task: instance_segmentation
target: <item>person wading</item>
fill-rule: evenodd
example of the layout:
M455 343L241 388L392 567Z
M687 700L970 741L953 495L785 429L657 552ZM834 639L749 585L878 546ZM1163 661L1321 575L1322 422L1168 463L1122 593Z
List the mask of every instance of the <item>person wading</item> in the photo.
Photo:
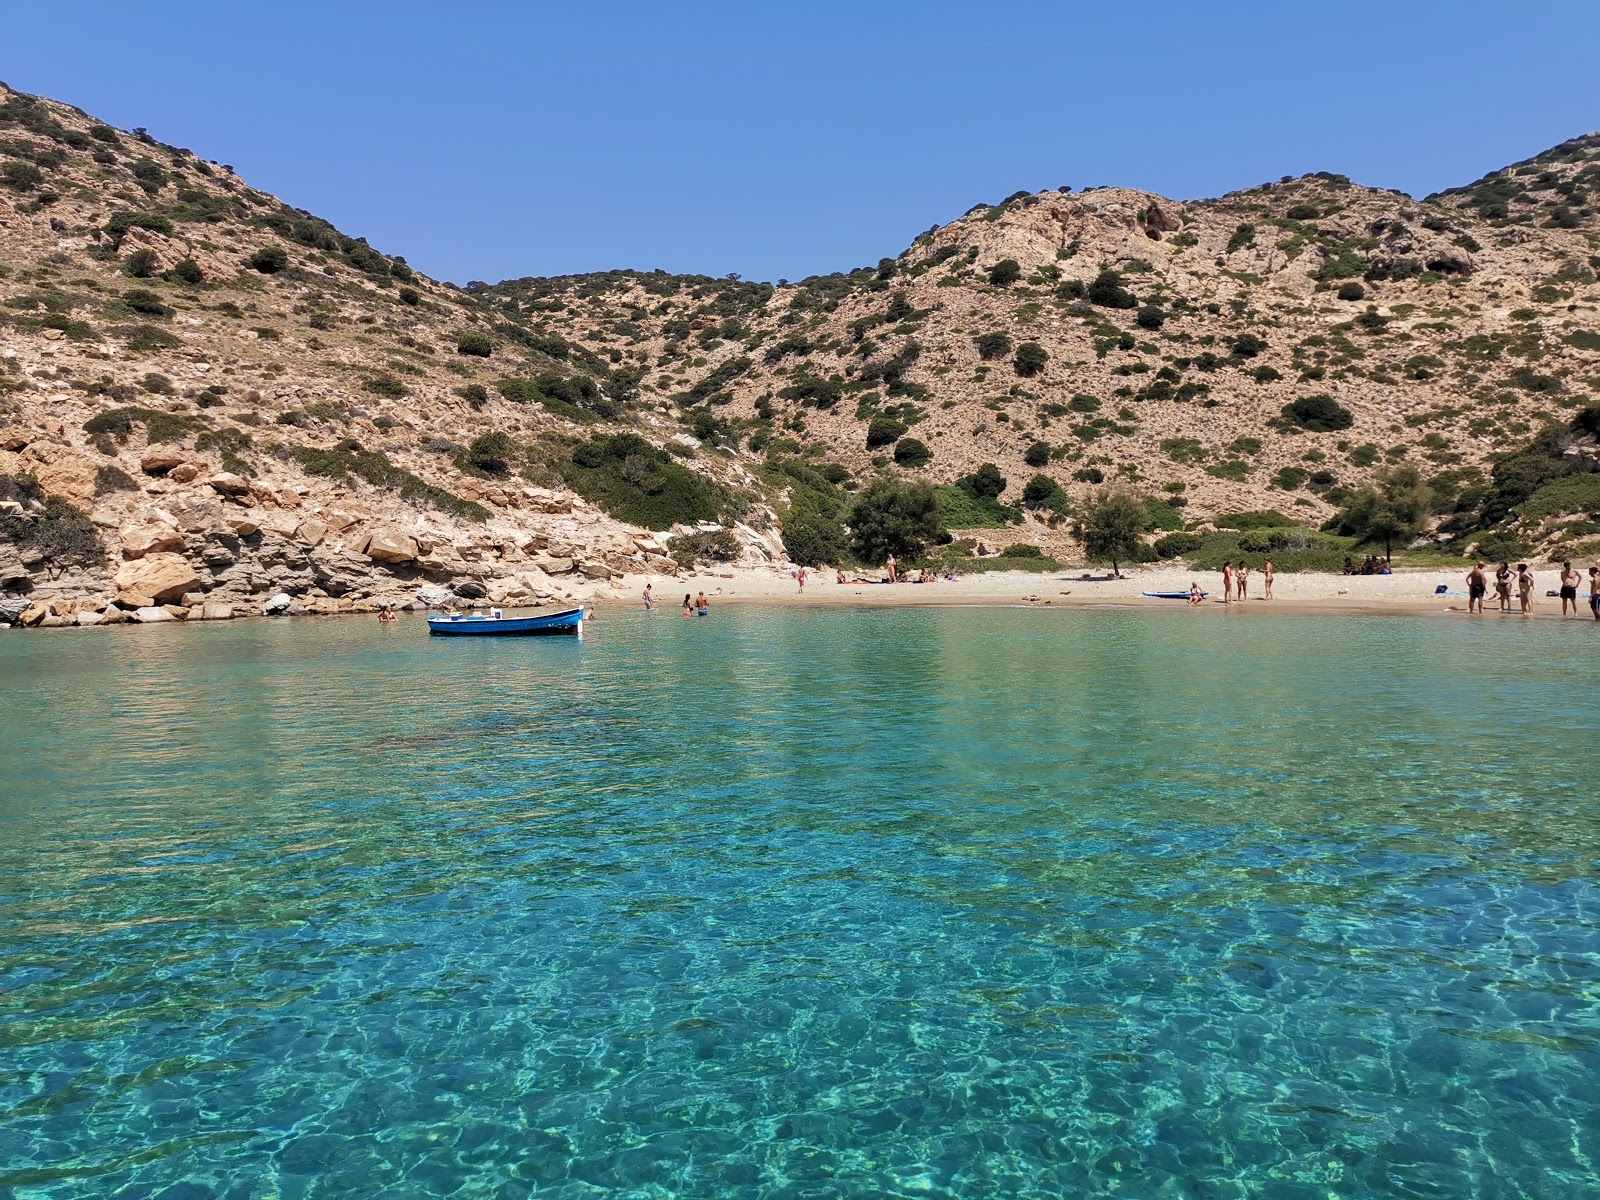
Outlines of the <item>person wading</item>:
M1487 581L1484 562L1478 561L1466 576L1469 599L1469 614L1475 612L1482 616L1484 598L1487 591Z
M1571 607L1570 616L1578 616L1578 603L1577 599L1578 587L1582 580L1579 571L1573 568L1570 561L1563 561L1559 584L1559 593L1562 615L1567 617L1569 602Z

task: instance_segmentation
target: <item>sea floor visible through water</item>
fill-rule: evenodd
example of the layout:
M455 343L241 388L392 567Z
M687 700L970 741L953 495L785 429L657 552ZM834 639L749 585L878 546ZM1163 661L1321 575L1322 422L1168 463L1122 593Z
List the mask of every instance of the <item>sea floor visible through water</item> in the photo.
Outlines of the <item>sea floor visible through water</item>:
M745 607L701 619L609 609L578 640L427 639L421 621L311 620L0 635L0 1197L822 1197L1591 1198L1600 1191L1600 676L1590 624L1023 609Z

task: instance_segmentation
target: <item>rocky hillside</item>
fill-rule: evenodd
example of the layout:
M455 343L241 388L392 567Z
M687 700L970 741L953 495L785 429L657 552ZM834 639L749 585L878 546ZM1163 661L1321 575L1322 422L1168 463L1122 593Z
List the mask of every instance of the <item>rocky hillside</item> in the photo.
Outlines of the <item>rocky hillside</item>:
M1131 480L1175 523L1201 528L1219 514L1268 508L1317 526L1348 491L1391 462L1415 462L1432 480L1440 540L1461 542L1496 498L1495 463L1600 393L1600 137L1593 134L1424 202L1321 174L1186 204L1119 188L1020 194L926 233L875 267L778 285L628 271L453 287L248 185L228 168L58 104L0 89L0 586L6 607L52 623L258 610L280 594L302 609L339 610L448 594L536 604L629 572L667 573L694 559L770 561L838 555L851 493L879 473L939 483L948 527L1074 553L1072 510L1102 480ZM1586 536L1569 503L1532 518L1499 511L1533 542ZM998 500L950 486L989 462L1007 483Z

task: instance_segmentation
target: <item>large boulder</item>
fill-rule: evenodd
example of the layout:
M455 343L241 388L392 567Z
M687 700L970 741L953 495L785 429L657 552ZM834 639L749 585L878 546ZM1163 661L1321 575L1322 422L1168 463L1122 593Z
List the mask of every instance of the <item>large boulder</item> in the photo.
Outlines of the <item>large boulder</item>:
M210 478L207 482L214 491L227 496L238 496L248 494L251 486L247 480L235 474L228 472L220 472Z
M195 567L184 557L176 553L156 552L122 564L115 577L115 584L119 593L149 598L158 603L178 600L187 592L198 590L203 583Z
M279 615L288 613L293 603L292 597L285 593L278 593L266 601L262 607L263 615L270 616Z
M415 594L418 601L428 607L438 607L452 602L453 594L450 589L437 585L429 584L418 588Z
M374 561L394 563L410 562L416 559L419 551L416 540L402 532L391 527L378 527L372 533L360 551Z
M178 619L167 608L159 606L150 606L134 610L131 615L132 620L141 623L157 623L167 621L172 621Z
M162 521L150 521L144 524L124 531L121 536L121 549L125 558L131 560L142 558L151 552L177 552L184 548L184 537L174 528Z
M140 469L147 475L158 476L166 474L186 461L186 454L182 449L168 445L157 444L149 447L140 455Z
M25 598L0 598L0 623L15 624L32 606L32 602Z
M233 619L234 615L233 607L226 603L213 601L201 605L198 612L191 611L191 619L197 617L203 620L228 620Z
M302 544L313 548L321 544L329 532L329 525L320 519L312 517L301 522L295 532L296 537Z

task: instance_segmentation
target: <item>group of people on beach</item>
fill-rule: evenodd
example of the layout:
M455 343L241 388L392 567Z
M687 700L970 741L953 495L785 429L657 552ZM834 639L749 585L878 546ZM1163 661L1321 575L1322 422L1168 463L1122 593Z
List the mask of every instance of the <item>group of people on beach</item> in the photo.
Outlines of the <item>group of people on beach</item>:
M1389 557L1374 555L1368 555L1360 565L1355 564L1350 556L1346 556L1341 573L1347 575L1388 575L1393 573Z
M1522 615L1533 615L1536 581L1529 564L1519 563L1513 571L1508 562L1503 560L1495 570L1492 580L1500 612L1511 612L1511 587L1516 586L1519 611ZM1558 592L1562 616L1578 616L1579 586L1583 583L1582 573L1569 561L1562 561ZM1467 612L1482 615L1491 581L1485 561L1478 560L1466 576L1469 602ZM1588 604L1596 621L1600 621L1600 566L1591 566L1588 571Z
M1221 570L1225 603L1248 600L1251 568L1242 560L1235 564L1230 560L1224 562ZM1261 572L1264 595L1263 599L1272 601L1275 576L1275 569L1270 559L1264 560ZM1197 582L1191 584L1189 604L1197 606L1204 597Z

